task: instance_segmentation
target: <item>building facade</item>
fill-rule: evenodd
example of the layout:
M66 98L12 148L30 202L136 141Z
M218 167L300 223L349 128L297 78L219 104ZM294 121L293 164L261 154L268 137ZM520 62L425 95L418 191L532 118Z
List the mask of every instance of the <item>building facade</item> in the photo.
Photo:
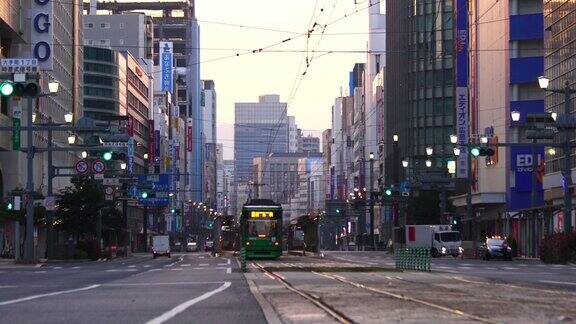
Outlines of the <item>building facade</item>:
M286 114L287 104L280 102L279 95L267 95L259 97L259 102L253 103L235 103L235 123L234 127L235 139L234 143L235 169L235 182L245 182L249 181L252 175L252 162L254 157L261 156L271 153L283 153L288 152L288 119Z
M313 135L309 135L307 136L303 136L301 139L301 143L302 143L300 151L302 153L319 153L320 151L320 138L312 136Z

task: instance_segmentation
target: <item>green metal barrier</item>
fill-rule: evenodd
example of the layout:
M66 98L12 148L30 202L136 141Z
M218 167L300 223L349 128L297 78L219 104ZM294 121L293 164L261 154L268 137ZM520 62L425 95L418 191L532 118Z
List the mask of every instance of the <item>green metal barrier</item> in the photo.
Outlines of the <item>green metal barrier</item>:
M427 248L398 248L395 252L395 265L396 269L406 270L427 271L431 271L431 259L430 250Z
M242 247L240 250L240 254L241 270L242 272L246 272L246 256L247 252L245 247Z

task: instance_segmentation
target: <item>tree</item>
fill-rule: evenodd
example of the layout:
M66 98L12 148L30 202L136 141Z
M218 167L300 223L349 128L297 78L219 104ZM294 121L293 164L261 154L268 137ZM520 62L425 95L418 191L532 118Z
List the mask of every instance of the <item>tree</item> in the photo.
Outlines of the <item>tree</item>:
M73 186L65 187L57 196L57 200L58 210L56 214L55 225L58 229L62 230L68 234L75 235L77 240L83 238L96 236L96 226L98 214L101 213L102 217L102 224L103 232L116 232L121 230L122 221L122 216L116 207L116 203L105 201L103 190L98 182L86 176L79 176L72 179Z

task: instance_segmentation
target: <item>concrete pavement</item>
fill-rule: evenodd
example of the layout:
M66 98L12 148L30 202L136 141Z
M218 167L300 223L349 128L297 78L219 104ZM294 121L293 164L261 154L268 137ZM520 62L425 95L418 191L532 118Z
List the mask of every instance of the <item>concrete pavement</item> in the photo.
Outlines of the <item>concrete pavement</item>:
M57 264L42 267L0 268L0 323L162 323L166 322L227 323L264 323L265 319L242 274L237 271L237 262L227 258L214 258L204 253L174 254L172 259L164 258L152 259L151 255L140 255L130 258L104 262Z
M480 260L454 258L450 257L432 258L432 270L452 274L464 275L478 277L503 282L517 282L528 283L552 287L558 287L566 289L576 290L576 264L561 265L545 264L539 261L533 260L515 260L511 261L497 260L492 260L488 261ZM373 265L394 267L394 256L382 251L368 252L340 252L330 251L323 254L328 258L342 261Z

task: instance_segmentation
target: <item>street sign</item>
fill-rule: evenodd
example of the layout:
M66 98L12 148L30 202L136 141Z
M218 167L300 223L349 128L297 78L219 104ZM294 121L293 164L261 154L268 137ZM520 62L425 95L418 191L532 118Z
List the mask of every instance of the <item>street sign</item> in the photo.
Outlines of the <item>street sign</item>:
M92 167L93 172L97 174L103 173L105 171L106 167L103 161L102 161L98 159L93 162Z
M0 69L2 73L34 73L38 72L38 60L31 58L9 58L5 59L0 59Z
M136 186L132 186L129 191L131 196L133 197L137 197L138 195L138 190Z
M84 174L88 172L89 167L87 162L84 160L80 160L76 163L75 168L76 172L80 174Z
M103 185L108 186L119 186L120 184L120 180L117 178L104 178L103 183Z
M20 107L18 106L14 106L13 111L12 124L13 128L12 133L12 149L15 150L19 150L21 146L21 132L20 134L21 126L21 119L22 111Z
M113 195L114 193L114 188L111 186L105 186L105 187L104 191L106 195Z
M101 145L104 147L127 147L128 145L128 143L126 142L105 142Z
M94 174L94 179L97 180L103 180L104 178L104 174L102 173L96 173L98 174Z
M55 209L55 197L53 196L49 196L45 198L43 204L47 211L54 211Z
M142 206L168 206L169 202L169 200L166 196L166 198L161 198L155 197L157 198L139 198L138 200L138 204Z

